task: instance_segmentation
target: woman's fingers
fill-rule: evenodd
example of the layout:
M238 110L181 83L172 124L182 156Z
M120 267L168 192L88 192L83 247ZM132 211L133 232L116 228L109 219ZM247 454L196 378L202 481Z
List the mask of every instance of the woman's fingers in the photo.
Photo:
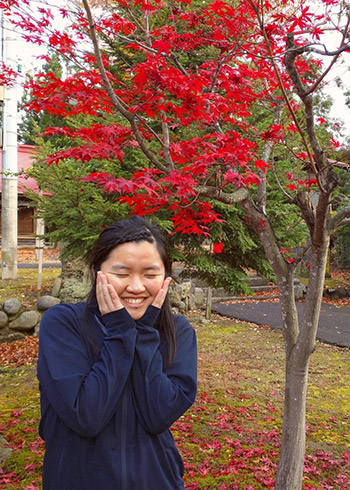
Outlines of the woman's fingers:
M97 273L96 288L96 296L99 308L102 315L119 309L123 308L118 295L113 286L114 285L109 284L107 276L100 271Z
M172 278L170 277L165 278L165 279L161 288L158 292L152 304L154 306L160 308L163 304L165 300L169 288L170 282L171 284Z

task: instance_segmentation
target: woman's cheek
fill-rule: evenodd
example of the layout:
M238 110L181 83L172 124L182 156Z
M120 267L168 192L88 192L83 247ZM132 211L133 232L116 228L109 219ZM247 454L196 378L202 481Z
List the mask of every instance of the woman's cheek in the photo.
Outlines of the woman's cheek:
M123 287L121 281L118 279L114 277L109 279L109 283L112 284L118 294L121 290L122 292Z
M164 279L164 277L158 278L155 284L153 284L153 290L154 296L156 295L163 285Z

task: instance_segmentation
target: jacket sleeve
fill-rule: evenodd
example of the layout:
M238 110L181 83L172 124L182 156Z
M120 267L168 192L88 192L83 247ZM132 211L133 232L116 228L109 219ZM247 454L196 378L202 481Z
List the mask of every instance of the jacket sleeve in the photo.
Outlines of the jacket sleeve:
M146 431L154 434L161 433L170 427L195 401L197 385L197 348L195 331L185 317L177 317L177 347L175 360L164 370L162 355L159 348L160 344L160 338L158 330L153 326L160 310L154 307L150 306L141 320L136 321L137 337L134 361L132 369L132 376L135 408L139 421Z
M99 357L92 366L85 340L79 330L79 321L73 309L67 305L58 305L47 310L43 316L40 327L38 369L38 378L41 386L50 404L64 423L81 436L90 437L96 436L108 422L115 411L130 371L133 361L136 338L136 333L135 323L125 309L112 312L102 316L107 330Z

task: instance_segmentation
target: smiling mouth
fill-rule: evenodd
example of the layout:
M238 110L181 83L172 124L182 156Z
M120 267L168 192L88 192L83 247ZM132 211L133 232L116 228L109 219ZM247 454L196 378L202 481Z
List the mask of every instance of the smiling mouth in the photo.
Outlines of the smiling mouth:
M123 301L128 304L132 305L137 306L141 304L145 301L145 298L123 298Z

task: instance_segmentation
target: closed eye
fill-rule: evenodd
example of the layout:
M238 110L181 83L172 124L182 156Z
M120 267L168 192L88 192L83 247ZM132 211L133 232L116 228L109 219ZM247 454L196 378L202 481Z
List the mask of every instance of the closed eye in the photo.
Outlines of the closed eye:
M130 275L126 274L118 273L108 272L107 274L115 277L122 278L126 278Z

